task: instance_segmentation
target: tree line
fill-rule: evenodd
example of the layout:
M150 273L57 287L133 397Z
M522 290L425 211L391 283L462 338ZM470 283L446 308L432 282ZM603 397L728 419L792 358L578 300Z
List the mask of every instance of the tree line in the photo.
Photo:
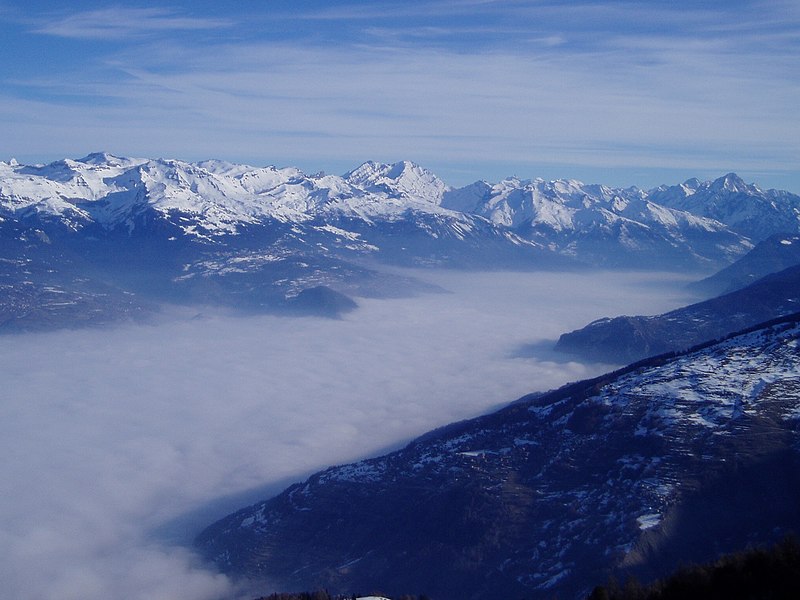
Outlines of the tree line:
M622 585L613 579L605 586L597 586L589 596L587 600L731 600L735 599L760 600L795 600L800 598L800 545L795 538L788 538L769 549L753 549L727 555L711 563L683 567L667 578L643 586L632 577Z

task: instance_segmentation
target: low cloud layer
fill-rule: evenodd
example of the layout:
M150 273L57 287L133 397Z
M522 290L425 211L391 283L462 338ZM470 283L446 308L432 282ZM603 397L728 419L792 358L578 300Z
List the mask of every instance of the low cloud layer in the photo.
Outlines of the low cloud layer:
M5 490L0 499L0 544L5 550L0 572L5 594L16 599L105 600L110 597L205 600L238 594L229 580L204 568L190 551L174 543L235 506L235 501L214 505L219 498L237 494L241 503L251 489L280 486L327 465L353 460L393 447L434 427L491 410L526 393L596 374L606 367L518 356L516 348L549 339L601 316L658 312L685 302L678 281L651 274L471 274L423 272L422 276L453 292L399 300L359 300L361 307L343 320L265 317L236 318L209 312L198 316L181 309L158 325L1 337L0 358L4 373L0 421L0 474Z

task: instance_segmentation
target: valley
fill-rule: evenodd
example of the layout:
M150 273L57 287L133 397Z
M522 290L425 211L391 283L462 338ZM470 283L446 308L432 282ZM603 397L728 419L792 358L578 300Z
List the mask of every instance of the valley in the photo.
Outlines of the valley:
M195 590L198 598L248 598L272 591L328 586L342 594L356 587L491 600L493 594L581 594L618 567L653 577L674 564L665 555L685 552L680 510L695 506L684 522L693 524L708 504L706 466L731 490L748 478L793 464L796 352L793 320L712 355L681 354L688 348L793 312L796 301L795 235L800 228L800 196L747 184L735 175L648 190L559 181L509 179L454 188L414 162L365 163L341 176L223 162L125 158L97 153L44 165L0 164L0 360L6 367L1 450L12 458L0 473L19 492L1 501L0 524L12 553L2 575L17 597L32 599L61 590L79 572L77 587L110 596L119 585L140 590ZM775 498L778 521L793 490L793 474ZM702 378L717 372L744 378L732 387ZM771 427L780 432L774 447L751 443ZM728 545L759 538L756 523ZM294 495L310 486L318 489L302 507ZM728 473L726 460L735 455L742 472ZM715 535L725 536L731 522L720 520ZM378 530L392 548L370 542ZM752 498L742 498L741 511L752 512ZM638 358L642 364L604 375ZM431 559L446 555L452 569ZM756 420L732 422L732 413ZM727 297L713 294L738 284Z
M237 314L211 307L162 307L155 322L101 328L4 335L0 339L4 379L0 448L6 457L0 475L15 492L0 499L0 525L9 552L1 569L5 587L17 598L42 597L63 589L77 574L100 595L111 595L120 587L203 598L252 598L267 592L263 587L241 596L238 585L201 562L188 548L200 529L231 512L262 499L330 464L342 464L396 448L429 429L490 411L534 390L545 390L604 372L608 365L587 365L557 357L520 354L519 347L544 341L551 346L559 333L605 314L671 309L685 302L685 276L633 273L473 273L413 270L401 273L447 291L393 299L358 299L359 308L340 319Z

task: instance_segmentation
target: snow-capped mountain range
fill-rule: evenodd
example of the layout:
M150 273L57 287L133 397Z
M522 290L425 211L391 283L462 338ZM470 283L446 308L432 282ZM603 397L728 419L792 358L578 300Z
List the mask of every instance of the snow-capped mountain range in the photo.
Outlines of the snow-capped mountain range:
M408 211L417 211L449 218L467 230L475 219L440 206L441 197L447 188L435 175L409 162L386 165L368 162L341 177L321 174L308 176L294 168L257 168L218 161L191 163L174 160L151 160L123 158L97 152L78 160L64 160L41 166L26 166L0 162L0 209L5 217L26 221L33 218L57 220L75 229L96 225L107 231L125 229L132 234L139 218L146 210L165 218L180 214L176 225L187 236L209 241L240 233L249 226L270 221L304 223L315 220L359 219L364 221L400 219Z
M800 371L798 367L799 315L794 315L676 356L654 358L601 377L521 399L498 412L436 430L383 457L330 468L268 500L242 510L209 527L197 540L198 547L225 571L269 580L284 588L381 589L391 594L415 588L443 600L470 599L582 597L613 573L622 580L632 573L643 579L666 575L681 562L712 560L718 553L776 540L800 524L796 495L800 492Z
M651 200L664 206L687 212L725 224L731 230L746 236L757 243L775 234L797 233L796 227L787 229L787 225L797 224L800 214L800 206L797 201L798 196L785 191L773 190L763 190L752 184L747 184L733 172L710 182L701 182L696 179L691 179L678 186L662 186L648 193Z
M132 234L146 213L172 221L183 235L203 241L220 241L259 225L275 223L347 225L337 235L354 243L365 234L355 230L382 223L428 221L419 228L434 238L446 232L457 240L490 234L510 244L535 249L545 248L588 262L614 263L626 260L653 261L655 257L633 257L661 246L697 265L717 266L731 261L769 233L798 230L800 219L800 196L771 190L765 192L731 174L712 182L688 181L682 185L646 191L635 188L616 189L601 185L586 185L573 180L544 181L510 178L496 184L480 182L458 189L450 188L430 171L407 161L390 164L368 162L343 175L306 175L296 168L254 167L218 161L193 162L123 158L97 152L80 159L33 166L0 162L0 216L28 223L53 220L76 230L96 225L106 232L122 230ZM361 252L378 252L369 242L358 245Z
M56 289L80 303L88 300L86 278L119 290L174 300L242 305L252 308L277 307L305 289L322 285L353 295L397 294L416 289L413 282L375 270L376 263L471 268L575 268L592 266L711 270L731 263L768 232L800 230L800 197L785 192L763 191L731 174L707 184L691 180L681 186L646 191L635 188L618 189L568 180L553 181L508 179L496 184L480 182L454 190L427 169L407 161L390 164L367 162L343 175L306 174L295 168L254 167L215 160L191 163L178 160L129 158L99 152L76 160L66 159L46 165L22 165L13 160L0 163L0 247L6 288L28 280L24 304L1 308L13 322L23 305L35 305ZM58 301L47 305L58 315Z
M706 217L660 205L650 200L648 192L635 188L615 189L600 185L588 185L572 180L545 181L541 179L523 181L512 177L494 185L481 182L445 193L442 204L448 207L483 216L491 221L508 227L526 239L538 242L563 254L602 265L613 266L655 264L654 257L659 256L663 264L703 265L718 261L727 262L747 248L749 243L744 234L737 234L722 223Z

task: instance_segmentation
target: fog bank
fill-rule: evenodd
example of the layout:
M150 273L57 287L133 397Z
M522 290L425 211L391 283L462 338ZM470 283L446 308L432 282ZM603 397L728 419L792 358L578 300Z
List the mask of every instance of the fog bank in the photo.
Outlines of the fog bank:
M0 497L0 544L5 550L0 576L7 598L105 600L111 597L202 600L236 595L228 579L201 567L189 550L170 544L153 532L223 496L302 477L313 470L370 455L445 423L483 413L532 391L544 390L607 370L608 366L522 357L515 350L550 339L602 316L661 312L686 302L678 277L641 273L553 274L416 272L451 292L408 299L358 300L361 307L341 320L311 318L235 317L208 311L167 311L160 325L0 337L0 363L4 374L0 418L0 474L6 491Z

